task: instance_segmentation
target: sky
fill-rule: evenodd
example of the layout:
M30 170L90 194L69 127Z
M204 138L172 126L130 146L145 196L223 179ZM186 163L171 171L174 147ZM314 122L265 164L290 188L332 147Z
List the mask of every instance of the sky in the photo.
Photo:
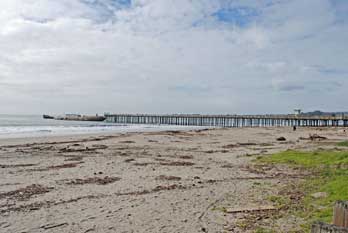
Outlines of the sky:
M305 110L348 111L348 0L343 0L0 0L0 114L87 113L179 113L238 114L290 113L297 107Z

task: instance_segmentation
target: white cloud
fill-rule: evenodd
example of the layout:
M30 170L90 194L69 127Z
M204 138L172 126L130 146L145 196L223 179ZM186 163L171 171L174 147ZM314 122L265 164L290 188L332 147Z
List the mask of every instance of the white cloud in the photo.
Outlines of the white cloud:
M313 108L326 106L328 110L345 107L344 100L348 94L341 90L347 87L348 31L347 25L342 19L341 8L327 0L309 0L269 1L196 0L135 0L126 5L109 0L90 1L68 0L1 0L0 8L0 113L15 112L27 113L60 112L160 112L255 113L268 111L279 112L291 111L293 107ZM248 26L239 26L232 23L219 21L213 14L223 8L244 6L254 8L259 13Z

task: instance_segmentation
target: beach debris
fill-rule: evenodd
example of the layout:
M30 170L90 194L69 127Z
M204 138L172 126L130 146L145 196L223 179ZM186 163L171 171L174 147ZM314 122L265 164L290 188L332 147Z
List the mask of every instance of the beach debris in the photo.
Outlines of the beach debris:
M174 184L172 185L166 186L160 185L156 187L153 190L152 188L152 192L157 192L165 190L183 189L187 188L184 186Z
M82 156L66 156L67 158L63 161L82 161L84 157Z
M44 225L39 228L44 228L42 229L47 230L55 228L65 226L69 224L65 222L63 223L55 224L57 223L52 223L45 225Z
M205 153L210 154L214 153L216 151L212 150L207 150L209 151L204 151Z
M232 164L224 164L226 165L222 165L221 168L235 168L236 166Z
M257 143L249 142L240 142L242 143L232 144L228 144L221 147L225 149L230 149L243 146L254 146L258 145Z
M296 184L292 184L287 188L278 192L278 195L283 196L285 196L289 198L293 204L298 203L305 197L305 193L298 189L297 185Z
M226 213L232 214L235 213L246 213L255 212L272 211L277 210L277 208L273 206L269 205L264 205L266 206L250 207L232 208L228 208L226 209Z
M80 164L85 163L82 161L78 162L72 163L67 163L59 165L51 166L47 168L49 169L60 169L69 168L73 168Z
M150 140L152 139L148 140L148 142L157 143L159 142L156 140Z
M208 154L219 153L227 153L231 151L225 149L223 150L215 150L201 151Z
M79 146L75 146L71 145L73 146L68 146L63 148L58 151L61 153L65 153L82 152L87 152L99 150L103 149L107 149L109 147L105 145L93 145L90 147Z
M258 144L263 147L270 147L275 145L273 143L269 143L266 142Z
M15 199L22 200L26 200L35 195L42 194L49 192L49 191L54 188L47 187L37 184L32 184L32 185L12 191L7 192L3 193L0 193L0 199L5 198Z
M280 141L286 141L286 138L282 136L283 137L279 137L275 140Z
M253 146L257 145L257 143L247 142L245 143L238 143L239 146Z
M144 195L152 193L154 193L162 191L168 191L177 189L184 190L188 188L187 186L180 185L174 184L172 185L167 185L169 186L161 185L155 187L155 188L148 190L135 191L123 193L118 193L115 195L122 196L126 196L130 195L131 196Z
M192 130L192 132L186 131L180 131L170 130L166 130L168 131L156 132L149 132L144 135L147 135L152 136L150 135L159 136L163 135L165 136L185 136L190 137L195 136L195 134ZM185 139L184 137L182 138Z
M78 179L72 180L66 183L68 184L75 185L91 184L106 185L118 181L122 179L118 177L113 177L105 176L104 178L94 177L82 179Z
M157 177L156 180L165 180L176 181L181 180L181 177L173 176L171 176L161 175Z
M133 161L135 161L135 159L127 159L123 162L129 163Z
M38 210L44 207L47 208L52 207L50 206L55 206L63 204L71 203L76 202L80 200L89 199L95 199L106 196L107 195L96 195L98 196L92 195L88 195L86 196L82 196L75 198L66 200L54 201L44 201L36 202L28 204L21 205L17 206L11 206L5 209L0 209L0 214L4 213L13 212L11 211L18 212L25 212Z
M160 161L169 161L167 159L161 158L156 158L153 160Z
M1 229L2 227L3 229L8 227L12 225L11 224L7 222L1 222L0 225Z
M91 148L88 149L96 150L101 149L99 150L106 149L109 147L107 145L101 144L94 144L94 146L93 144Z
M318 141L322 140L326 140L327 138L328 137L321 136L317 134L310 134L308 138L302 137L298 138L301 140L309 140L313 141L318 140Z
M148 162L144 162L140 163L142 162L136 162L138 163L133 163L133 165L138 166L147 166L152 164L156 164L157 163Z
M318 135L319 134L312 134L314 135L310 135L310 138L313 142L313 140L323 140L328 139L326 137Z
M135 141L125 140L127 141L120 141L119 143L131 144L136 142Z
M26 167L35 166L39 164L0 164L0 168L13 168L22 167Z
M234 148L239 146L235 144L230 144L222 146L222 148L227 149L229 149Z
M194 130L194 132L198 133L206 131L210 131L209 130L207 127L206 129L202 129Z
M16 182L14 183L6 183L0 184L0 187L9 186L16 185L20 185L21 183Z
M90 228L83 232L85 233L94 232L96 227L96 225L94 225L93 228ZM109 230L114 228L110 227L109 226Z
M184 156L179 156L179 158L184 159L191 159L195 158L191 155L182 155Z
M167 166L193 166L194 164L195 163L184 161L171 161L167 162L161 162L160 165Z

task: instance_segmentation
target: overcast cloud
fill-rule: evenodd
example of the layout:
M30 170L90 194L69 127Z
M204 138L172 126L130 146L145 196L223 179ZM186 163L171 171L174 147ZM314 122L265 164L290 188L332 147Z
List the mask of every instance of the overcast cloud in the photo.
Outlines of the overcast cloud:
M0 113L61 113L68 112L91 113L99 112L196 113L286 113L295 108L310 110L320 109L329 111L348 110L348 0L342 0L55 0L0 0Z

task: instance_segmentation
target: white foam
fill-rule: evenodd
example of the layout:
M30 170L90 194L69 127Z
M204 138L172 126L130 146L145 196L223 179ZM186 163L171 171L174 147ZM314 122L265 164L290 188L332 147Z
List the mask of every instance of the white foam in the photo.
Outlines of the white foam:
M163 125L129 125L101 124L103 125L97 124L98 125L72 126L0 126L0 138L15 138L30 137L53 136L58 136L80 134L96 133L109 132L136 132L153 131L193 129L201 128L203 127L189 127L185 126Z

